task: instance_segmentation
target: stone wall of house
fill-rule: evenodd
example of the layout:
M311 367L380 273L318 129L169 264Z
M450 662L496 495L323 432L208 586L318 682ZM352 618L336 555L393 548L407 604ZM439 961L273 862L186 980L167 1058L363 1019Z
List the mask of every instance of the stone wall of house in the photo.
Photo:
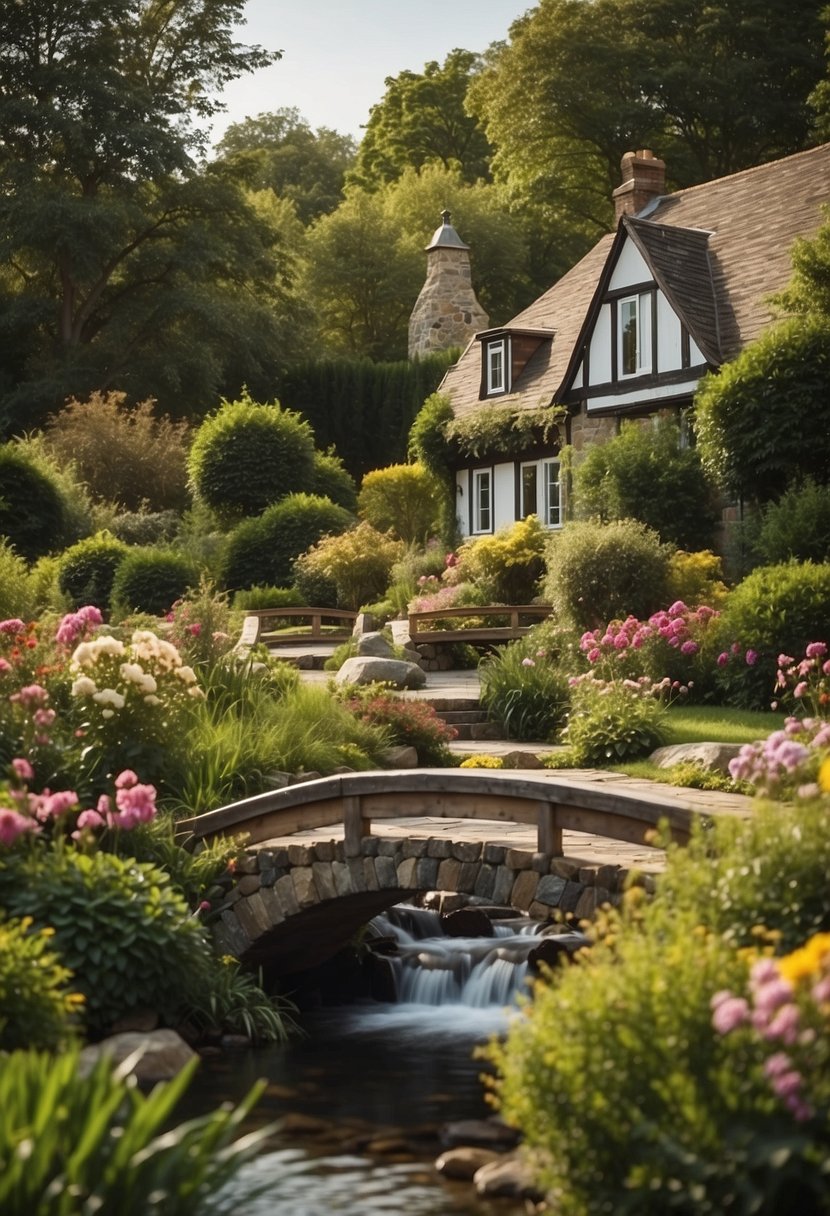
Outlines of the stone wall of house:
M618 434L618 418L612 415L604 414L588 414L583 407L579 414L573 417L571 424L571 443L578 461L592 446L606 443Z
M488 316L479 303L472 287L470 257L466 249L448 247L429 250L427 277L411 315L409 325L409 358L421 357L454 347L464 348L477 331L487 328Z

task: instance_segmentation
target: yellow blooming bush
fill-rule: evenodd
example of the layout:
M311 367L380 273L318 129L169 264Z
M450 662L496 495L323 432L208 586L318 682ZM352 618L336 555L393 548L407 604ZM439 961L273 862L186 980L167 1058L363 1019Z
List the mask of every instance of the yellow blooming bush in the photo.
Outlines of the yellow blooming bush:
M503 759L489 754L482 755L471 755L461 762L458 767L468 769L502 769L504 766Z

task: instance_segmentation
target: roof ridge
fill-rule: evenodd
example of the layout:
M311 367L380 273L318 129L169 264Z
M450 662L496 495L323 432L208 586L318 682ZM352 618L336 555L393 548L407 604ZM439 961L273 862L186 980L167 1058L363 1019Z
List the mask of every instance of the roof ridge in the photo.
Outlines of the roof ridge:
M830 142L825 142L810 148L801 150L784 157L780 157L719 177L710 179L660 196L661 202L680 198L693 192L729 182L739 177L745 177L778 168L799 158L805 158L823 151L830 153Z

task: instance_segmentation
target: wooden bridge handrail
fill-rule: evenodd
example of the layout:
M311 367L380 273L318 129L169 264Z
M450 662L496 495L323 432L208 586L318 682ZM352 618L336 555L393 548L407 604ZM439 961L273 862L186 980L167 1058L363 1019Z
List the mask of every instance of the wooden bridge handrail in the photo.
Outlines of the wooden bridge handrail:
M412 611L408 615L409 637L413 643L422 642L470 640L511 640L521 637L529 631L530 625L520 625L520 617L532 617L540 620L548 617L552 611L551 606L541 604L519 605L488 604L482 605L453 606L441 609ZM422 628L423 624L450 618L469 618L480 619L494 616L509 618L510 626L487 626L464 629L447 629L431 630Z
M247 648L259 641L267 641L271 645L300 641L339 640L350 637L357 614L352 610L311 606L295 606L247 610L240 639L236 648ZM267 630L268 623L276 619L309 619L311 629L275 632ZM324 620L340 622L341 627L323 630Z
M749 815L750 800L724 794L717 804L703 811L680 791L650 790L646 798L640 788L628 790L625 786L563 776L498 770L418 769L339 774L260 794L177 823L177 834L202 839L245 832L252 844L306 829L343 824L346 855L358 855L361 838L371 834L371 820L417 817L471 818L537 825L539 853L562 855L562 829L584 832L647 846L653 829L664 820L673 839L686 842L695 818Z

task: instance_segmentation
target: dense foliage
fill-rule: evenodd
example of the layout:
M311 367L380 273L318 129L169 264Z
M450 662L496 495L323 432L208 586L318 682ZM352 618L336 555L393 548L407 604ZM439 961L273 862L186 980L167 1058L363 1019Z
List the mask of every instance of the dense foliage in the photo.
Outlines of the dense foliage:
M0 536L7 538L21 556L31 561L59 547L66 534L67 521L64 501L56 485L16 444L6 444L0 448Z
M327 499L303 493L287 495L256 518L243 521L233 532L229 539L223 573L224 585L233 590L264 584L288 586L291 582L293 562L299 555L326 535L344 533L354 522L352 514Z
M166 615L176 601L198 582L198 569L187 556L173 550L151 547L131 547L118 564L112 584L111 601L113 610L120 616L143 613L159 616Z
M440 500L437 483L422 465L416 464L392 465L374 470L365 475L361 484L358 500L359 515L380 532L392 531L398 538L407 543L424 542L437 531L437 510Z
M90 603L106 613L110 608L113 585L118 567L129 551L128 545L104 532L87 538L64 550L58 560L58 584L61 591L68 598L68 606L75 610Z

